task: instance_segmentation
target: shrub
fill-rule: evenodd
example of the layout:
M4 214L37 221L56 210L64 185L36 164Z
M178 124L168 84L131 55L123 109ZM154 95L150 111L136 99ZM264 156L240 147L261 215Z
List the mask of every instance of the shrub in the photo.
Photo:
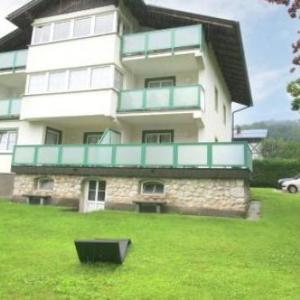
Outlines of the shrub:
M272 159L267 159L263 160L255 160L253 167L253 173L251 183L251 187L277 187L277 181L281 178L292 177L300 173L300 160L294 160Z

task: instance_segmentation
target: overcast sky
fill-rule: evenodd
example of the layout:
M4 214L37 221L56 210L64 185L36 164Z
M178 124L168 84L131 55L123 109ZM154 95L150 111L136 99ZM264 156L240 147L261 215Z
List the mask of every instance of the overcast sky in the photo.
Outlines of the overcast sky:
M292 53L291 52L291 44L297 37L297 30L300 29L299 21L291 20L288 16L284 7L280 7L266 3L264 0L191 0L187 1L181 0L148 0L147 3L183 10L225 18L237 20L241 23L246 56L255 107L238 114L238 121L240 124L263 120L276 120L299 119L299 114L290 111L290 100L288 94L285 92L287 83L300 74L290 74L289 70L291 66ZM10 12L30 1L26 0L1 0L0 5L0 37L15 28L5 20L5 16Z

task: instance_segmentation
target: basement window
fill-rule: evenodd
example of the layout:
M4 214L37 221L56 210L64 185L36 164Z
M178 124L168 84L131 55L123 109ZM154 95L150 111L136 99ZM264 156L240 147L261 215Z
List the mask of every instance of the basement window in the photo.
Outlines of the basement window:
M164 194L164 184L163 184L160 182L145 182L143 183L142 184L142 194L155 195L160 195Z
M53 179L45 178L41 178L37 180L37 189L40 190L53 190L54 186L54 181Z

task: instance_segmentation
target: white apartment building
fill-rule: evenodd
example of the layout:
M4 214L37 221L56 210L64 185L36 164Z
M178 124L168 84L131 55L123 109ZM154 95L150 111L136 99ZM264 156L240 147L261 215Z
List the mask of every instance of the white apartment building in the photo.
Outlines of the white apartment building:
M13 199L20 201L33 201L37 198L49 203L77 206L82 212L104 209L133 209L135 202L148 203L163 203L165 211L177 211L201 214L243 215L247 210L252 157L247 143L232 142L232 102L250 106L252 102L239 24L235 22L147 5L141 0L90 0L39 0L30 2L8 16L8 20L17 26L16 30L0 40L0 188L7 188L7 178L14 178Z

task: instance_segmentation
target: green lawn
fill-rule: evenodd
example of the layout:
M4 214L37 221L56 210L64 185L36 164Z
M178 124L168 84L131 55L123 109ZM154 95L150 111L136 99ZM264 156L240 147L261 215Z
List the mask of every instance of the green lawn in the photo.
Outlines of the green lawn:
M263 201L263 219L258 222L251 222L246 220L172 215L140 214L108 211L86 215L79 214L55 207L36 207L10 203L5 201L0 202L0 299L81 299L134 299L159 299L256 299L300 299L300 196L284 194L270 189L254 189L253 198ZM131 237L133 244L123 266L104 265L91 266L81 265L78 261L72 240L79 238Z

